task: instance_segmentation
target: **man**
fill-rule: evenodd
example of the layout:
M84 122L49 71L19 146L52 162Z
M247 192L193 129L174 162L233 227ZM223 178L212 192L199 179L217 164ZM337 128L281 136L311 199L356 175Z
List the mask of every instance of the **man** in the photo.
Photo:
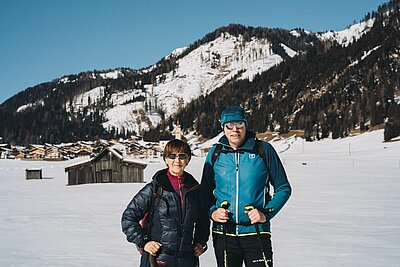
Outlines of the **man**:
M218 143L212 147L207 156L204 166L202 180L204 204L213 222L212 232L214 249L218 266L241 267L243 260L246 266L272 266L272 250L270 228L270 220L280 211L291 195L291 188L281 162L274 148L268 143L257 140L254 133L247 129L247 122L244 110L238 106L230 106L221 113L221 122L224 132ZM270 196L270 183L274 189L274 196Z

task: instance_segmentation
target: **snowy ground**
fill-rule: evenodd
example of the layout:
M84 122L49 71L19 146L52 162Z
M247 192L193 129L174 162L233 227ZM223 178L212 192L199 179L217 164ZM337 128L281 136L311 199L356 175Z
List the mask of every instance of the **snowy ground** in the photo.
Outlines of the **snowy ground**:
M364 266L400 266L400 142L383 143L383 132L379 131L359 136L338 140L330 140L308 143L299 138L273 144L277 151L286 151L280 154L293 188L293 194L287 205L272 222L275 267L306 266ZM0 160L0 266L138 266L139 255L134 246L127 243L120 229L120 216L130 199L144 184L99 184L68 186L64 167L77 162L40 162L9 160ZM43 180L25 180L25 168L43 168ZM188 167L189 172L200 178L203 158L194 158ZM148 164L145 174L147 180L164 164L157 160ZM211 249L201 257L201 266L215 266L213 253Z

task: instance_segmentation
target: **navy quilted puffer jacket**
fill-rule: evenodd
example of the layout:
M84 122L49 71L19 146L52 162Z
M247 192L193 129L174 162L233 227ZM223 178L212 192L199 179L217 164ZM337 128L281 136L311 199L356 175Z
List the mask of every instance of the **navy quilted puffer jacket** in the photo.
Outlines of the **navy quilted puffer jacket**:
M126 236L128 241L136 244L139 249L143 249L145 243L150 240L158 241L162 244L162 248L158 256L164 254L177 256L182 255L193 255L193 243L199 243L204 244L208 238L209 231L207 222L208 218L207 214L200 215L200 185L189 173L185 172L184 177L183 205L181 207L179 195L173 188L167 175L167 169L163 169L155 174L152 181L142 188L133 198L123 213L121 221L122 230ZM149 232L141 228L139 222L150 209L151 197L156 188L154 185L163 187L162 196L157 207L155 207L152 227Z

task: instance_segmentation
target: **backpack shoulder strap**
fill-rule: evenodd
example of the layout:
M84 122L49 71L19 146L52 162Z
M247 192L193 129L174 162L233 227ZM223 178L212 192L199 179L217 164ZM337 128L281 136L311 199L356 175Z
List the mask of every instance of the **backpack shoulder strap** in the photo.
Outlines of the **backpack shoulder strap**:
M152 196L152 206L151 208L153 209L158 205L162 195L163 189L162 187L155 184L155 189Z
M214 167L214 165L217 159L221 152L223 147L222 144L218 143L219 144L216 144L211 160L212 164L212 167Z
M266 167L268 167L265 150L261 140L257 139L255 139L256 145L256 150L257 154L261 156L264 162ZM212 162L212 166L214 166L215 163L221 152L223 147L222 144L216 144L216 146L213 153L211 161Z
M265 164L268 170L268 165L267 163L265 150L263 144L261 140L257 139L255 140L256 144L257 154L262 158Z
M155 183L153 181L153 189L154 189L152 194L150 207L149 211L148 228L151 229L153 222L153 218L155 207L157 207L159 203L162 196L163 188Z
M267 161L266 154L262 140L256 139L256 146L257 152L263 160L268 174L270 177L269 167ZM273 183L271 179L270 180L269 182L273 185Z

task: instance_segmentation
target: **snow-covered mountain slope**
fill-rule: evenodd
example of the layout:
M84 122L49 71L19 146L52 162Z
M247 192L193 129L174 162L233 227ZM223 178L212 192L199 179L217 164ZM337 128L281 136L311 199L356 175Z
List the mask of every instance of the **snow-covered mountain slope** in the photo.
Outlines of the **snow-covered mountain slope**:
M202 95L207 95L230 79L252 79L256 75L267 70L283 61L282 57L273 51L271 43L265 39L252 38L249 42L244 41L243 35L233 36L223 31L220 36L214 40L202 45L176 61L177 67L169 72L160 74L155 77L155 83L143 84L144 90L140 89L127 88L124 92L114 93L108 96L112 105L103 111L106 121L103 125L105 129L115 128L120 130L127 129L139 132L155 126L161 122L161 116L156 112L162 110L167 117L176 112L179 107L183 106ZM86 115L91 113L96 104L106 96L104 86L99 86L75 96L65 104L67 112L80 112L86 107ZM124 75L115 70L97 75L105 79L115 79ZM298 53L285 44L281 44L288 56L293 57ZM179 56L186 48L177 48L166 59ZM156 67L155 65L140 71L142 73L149 73ZM61 83L72 82L62 78ZM142 96L139 101L133 101L140 96Z
M343 46L347 46L360 38L371 29L375 21L375 19L369 19L369 20L358 23L351 26L341 31L336 32L334 31L329 31L322 34L319 34L318 37L322 40L334 40L339 44Z
M174 113L179 105L180 98L183 104L187 103L201 95L205 95L211 92L216 88L224 84L227 80L231 79L241 71L243 71L238 78L241 79L251 79L257 74L267 70L272 67L282 62L282 57L273 52L271 44L268 40L252 38L251 42L245 42L242 35L238 37L233 36L228 33L222 33L220 37L213 41L201 46L177 61L178 67L177 69L166 74L158 76L157 80L165 79L151 88L147 86L148 90L153 90L154 96L157 97L159 105L163 107L167 115Z
M266 71L284 61L283 55L287 58L295 56L303 51L297 51L288 44L274 40L275 47L270 39L256 37L246 38L242 35L232 35L227 32L221 32L220 36L203 44L192 50L184 56L180 56L189 48L177 48L164 59L175 59L175 67L168 72L157 72L151 80L141 79L140 75L148 75L158 68L157 64L138 71L117 69L108 71L85 74L84 79L94 81L89 89L86 83L80 92L65 100L65 110L72 116L77 116L78 111L82 116L89 116L97 111L105 121L102 126L107 130L114 129L120 132L128 130L138 133L156 126L161 122L161 112L167 118L191 101L201 96L206 96L229 80L246 79L252 80L256 75ZM344 46L358 39L373 26L374 19L369 21L356 24L340 32L329 32L317 35L322 40L335 40ZM119 79L127 80L127 73L139 79L132 81L121 90L112 90L115 82ZM72 80L66 77L59 79L53 91L67 84L78 84L80 76L76 74ZM26 103L18 108L17 111L23 111L51 99L45 98L32 100L32 103ZM295 38L301 38L301 32L294 30L289 33ZM281 48L279 52L275 51L278 44ZM110 82L103 84L101 80Z

